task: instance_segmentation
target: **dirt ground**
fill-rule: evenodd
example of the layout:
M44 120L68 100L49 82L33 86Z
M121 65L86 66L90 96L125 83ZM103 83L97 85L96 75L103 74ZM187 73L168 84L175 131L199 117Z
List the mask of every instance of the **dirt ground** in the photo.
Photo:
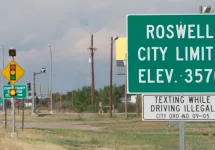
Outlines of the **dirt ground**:
M112 150L139 150L143 149L152 150L157 150L178 149L179 147L178 143L179 139L179 130L178 125L174 126L168 126L168 122L156 122L142 121L140 116L138 119L135 114L129 115L126 120L124 114L114 114L111 119L107 113L104 117L97 114L85 114L81 115L76 113L70 114L61 114L37 116L33 116L29 113L25 115L24 131L21 130L22 121L22 114L16 114L16 126L17 138L11 138L12 126L12 115L8 114L7 129L4 129L4 115L0 113L0 150L39 150L37 149L68 150ZM187 123L185 126L186 149L201 149L208 150L215 149L215 123Z
M72 129L89 130L97 130L101 128L98 127L94 127L96 126L82 124L78 123L74 123L70 121L44 121L46 122L42 121L25 121L24 123L24 127L27 128L57 128ZM16 121L16 126L17 128L21 128L22 126L22 122L18 121ZM4 127L5 125L4 121L1 121L0 123L0 127ZM7 123L9 127L12 127L12 121L8 121Z

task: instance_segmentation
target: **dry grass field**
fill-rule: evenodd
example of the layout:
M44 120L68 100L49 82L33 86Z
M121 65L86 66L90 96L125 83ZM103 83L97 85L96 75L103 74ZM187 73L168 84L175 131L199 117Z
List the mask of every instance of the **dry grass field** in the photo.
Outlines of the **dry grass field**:
M16 115L17 125L17 138L10 138L11 128L11 113L8 117L8 128L4 129L4 115L0 115L0 150L45 150L49 149L56 150L125 150L175 150L179 149L179 130L177 126L168 127L168 122L154 122L142 121L139 117L138 119L133 115L129 115L128 119L124 119L124 115L115 115L110 119L108 115L103 117L102 117L97 114L93 115L85 115L81 116L68 114L69 115L54 115L41 117L33 116L25 114L25 128L23 132L20 128L21 126L21 114ZM208 123L206 124L186 124L185 129L185 138L186 150L215 150L215 124Z

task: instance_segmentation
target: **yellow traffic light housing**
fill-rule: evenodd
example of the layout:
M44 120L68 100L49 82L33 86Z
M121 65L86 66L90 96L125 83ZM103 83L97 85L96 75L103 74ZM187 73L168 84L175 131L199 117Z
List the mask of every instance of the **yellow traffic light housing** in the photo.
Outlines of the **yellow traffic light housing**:
M9 93L11 97L17 96L16 95L16 89L10 89L10 93Z
M10 80L16 80L16 65L15 64L11 64L10 67Z

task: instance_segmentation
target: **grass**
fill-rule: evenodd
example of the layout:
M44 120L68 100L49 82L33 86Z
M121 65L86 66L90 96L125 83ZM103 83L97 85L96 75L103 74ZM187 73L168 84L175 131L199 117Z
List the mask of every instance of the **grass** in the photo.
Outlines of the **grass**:
M27 120L42 121L62 121L73 122L83 124L87 124L103 128L96 130L80 130L64 129L42 128L44 127L27 129L23 131L19 129L17 130L18 136L15 140L10 138L9 134L12 130L10 129L5 130L2 126L0 129L0 149L3 150L7 148L12 150L16 148L16 150L23 150L44 149L45 146L48 149L57 150L62 150L66 149L71 150L75 149L80 150L86 149L87 150L114 150L112 149L121 150L166 150L179 149L179 130L177 126L168 127L168 122L153 122L143 121L139 118L137 118L133 115L129 115L128 119L125 119L124 115L114 115L112 119L108 116L102 117L96 114L91 116L82 115L80 116L76 115L48 116L42 117L26 116ZM211 124L186 124L185 129L185 138L186 150L210 150L215 149L215 126Z

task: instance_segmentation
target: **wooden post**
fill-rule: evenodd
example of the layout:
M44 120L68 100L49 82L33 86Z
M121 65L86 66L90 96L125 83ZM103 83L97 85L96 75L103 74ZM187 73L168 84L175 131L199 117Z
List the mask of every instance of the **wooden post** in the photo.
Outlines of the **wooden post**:
M23 104L22 117L22 130L24 130L24 111L25 107L24 100L23 98Z
M7 126L7 106L8 108L7 103L7 99L2 99L4 100L5 108L5 130Z
M99 114L103 115L102 114L102 102L99 102Z
M18 109L18 116L19 114L19 99L18 102L18 107L17 105ZM17 101L16 100L16 102L17 102Z

